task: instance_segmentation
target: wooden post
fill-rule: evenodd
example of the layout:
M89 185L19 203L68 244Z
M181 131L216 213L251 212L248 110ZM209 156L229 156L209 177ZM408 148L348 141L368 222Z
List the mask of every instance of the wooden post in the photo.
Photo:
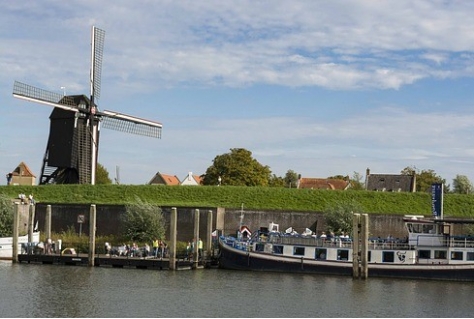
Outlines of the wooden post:
M47 205L46 209L45 224L45 232L46 238L51 238L51 220L52 212L51 205Z
M353 261L353 278L359 278L360 274L359 265L359 242L360 220L360 214L354 212L353 217L353 257L352 255Z
M96 223L96 205L92 204L90 208L89 230L89 266L94 266L95 264L95 259L94 261L95 255L95 243Z
M207 260L210 260L212 253L212 234L213 228L212 230L213 220L213 214L212 210L210 210L208 211L207 220L207 229L206 233L207 235L206 242Z
M169 258L169 269L172 270L176 270L176 251L177 229L177 209L178 208L174 207L171 209L170 226L170 237Z
M34 204L30 204L29 207L28 226L28 243L34 242L33 241L34 224L35 214L35 206Z
M219 207L218 207L216 211L216 229L222 232L224 232L225 224L225 208Z
M361 219L361 239L360 237L361 243L360 247L361 255L361 276L364 280L368 278L368 243L369 225L369 221L368 214L362 214Z
M200 222L199 218L200 216L199 209L195 209L194 220L194 240L193 238L194 244L193 259L193 263L192 267L193 269L197 269L200 255L199 257L199 249L198 245L199 241L199 222Z
M17 264L18 260L18 245L19 225L19 220L20 216L19 211L19 204L15 203L14 207L13 218L13 228L12 249L12 262Z

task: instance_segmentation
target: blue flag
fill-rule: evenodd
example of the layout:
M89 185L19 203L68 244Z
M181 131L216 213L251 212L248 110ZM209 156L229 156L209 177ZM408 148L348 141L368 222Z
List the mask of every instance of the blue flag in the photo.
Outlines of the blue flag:
M443 218L443 184L441 183L435 183L431 185L432 205L432 214L434 218L441 219Z

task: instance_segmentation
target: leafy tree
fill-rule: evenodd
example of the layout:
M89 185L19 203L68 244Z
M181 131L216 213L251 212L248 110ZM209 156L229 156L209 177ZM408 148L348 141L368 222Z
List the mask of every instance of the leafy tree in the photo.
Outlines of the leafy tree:
M344 200L338 202L332 206L328 206L324 212L325 219L328 232L329 231L333 231L336 235L345 232L349 234L352 233L353 227L353 213L360 213L362 210L361 206L353 200Z
M415 174L416 180L416 192L430 192L432 183L442 183L444 186L444 191L445 193L449 192L450 185L446 184L446 180L436 174L433 169L423 170L419 170L415 166L409 167L404 168L401 172L402 175L411 175Z
M109 174L107 170L102 164L98 163L97 165L96 172L96 178L95 183L98 184L111 184L112 182L110 178L109 179Z
M4 194L0 194L0 237L8 237L12 235L13 231L13 212L14 208L11 200L8 196Z
M136 202L131 204L126 205L126 212L122 217L123 236L133 241L146 242L152 242L155 238L164 239L166 227L166 223L160 207L154 205L140 199L141 198L136 197Z
M268 186L271 172L270 168L261 164L253 158L251 152L242 148L229 149L231 152L216 156L213 161L213 165L210 166L203 177L203 185L219 185L242 186Z
M271 187L284 187L285 185L285 180L281 177L275 175L275 174L271 174L273 175L269 178L268 185Z
M284 178L285 186L291 188L296 188L300 176L294 171L290 169L290 170L287 171Z
M473 186L467 176L463 175L456 175L456 176L453 180L453 192L455 193L464 194L468 194L472 193L473 189Z
M356 190L363 190L365 189L363 180L363 176L359 173L358 172L354 172L352 178L350 179L351 183L351 189Z

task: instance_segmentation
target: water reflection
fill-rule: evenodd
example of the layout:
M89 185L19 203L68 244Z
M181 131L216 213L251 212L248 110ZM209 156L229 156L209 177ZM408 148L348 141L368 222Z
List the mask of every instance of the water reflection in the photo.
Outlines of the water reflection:
M216 270L181 271L157 271L147 270L37 265L0 263L0 287L2 294L0 301L0 316L5 317L471 317L474 309L471 300L472 283L440 282L384 279L354 280L349 277L339 277L293 274L265 273Z

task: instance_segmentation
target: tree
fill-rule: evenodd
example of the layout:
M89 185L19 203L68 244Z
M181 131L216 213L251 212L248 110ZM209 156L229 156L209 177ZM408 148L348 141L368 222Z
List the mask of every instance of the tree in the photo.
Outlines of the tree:
M463 194L468 194L472 193L473 189L473 186L467 176L463 175L456 175L456 176L453 180L453 191L454 193Z
M203 185L219 185L242 186L267 186L269 182L271 171L269 167L261 164L253 158L251 152L242 148L229 149L231 152L216 156L213 161L213 165L209 167L203 177Z
M99 163L97 164L96 173L96 177L95 184L111 184L112 182L110 178L109 179L109 174L107 170L104 166Z
M14 211L13 205L11 200L8 196L4 194L0 194L0 237L7 237L12 236L13 230L13 209Z
M444 191L445 193L449 192L450 185L446 184L446 180L436 174L433 169L423 170L419 170L415 166L409 167L404 168L401 172L402 175L415 175L416 179L416 192L430 192L432 183L442 183L444 186Z
M133 241L146 242L150 242L156 239L164 239L166 227L166 223L160 207L151 204L136 197L136 202L131 204L126 205L126 212L122 217L122 230L123 236Z
M290 170L287 171L284 178L285 186L291 188L296 188L299 179L299 175L294 171L290 169Z
M350 179L351 183L351 189L356 190L363 190L365 189L364 184L362 181L363 180L363 176L359 173L354 171L352 178Z
M356 202L352 200L343 200L333 205L327 207L324 213L327 229L329 231L335 232L337 235L345 232L349 234L352 233L353 227L353 213L363 212L361 206Z
M275 175L275 174L271 174L273 175L269 178L268 186L273 187L284 187L285 185L285 180L281 177Z

